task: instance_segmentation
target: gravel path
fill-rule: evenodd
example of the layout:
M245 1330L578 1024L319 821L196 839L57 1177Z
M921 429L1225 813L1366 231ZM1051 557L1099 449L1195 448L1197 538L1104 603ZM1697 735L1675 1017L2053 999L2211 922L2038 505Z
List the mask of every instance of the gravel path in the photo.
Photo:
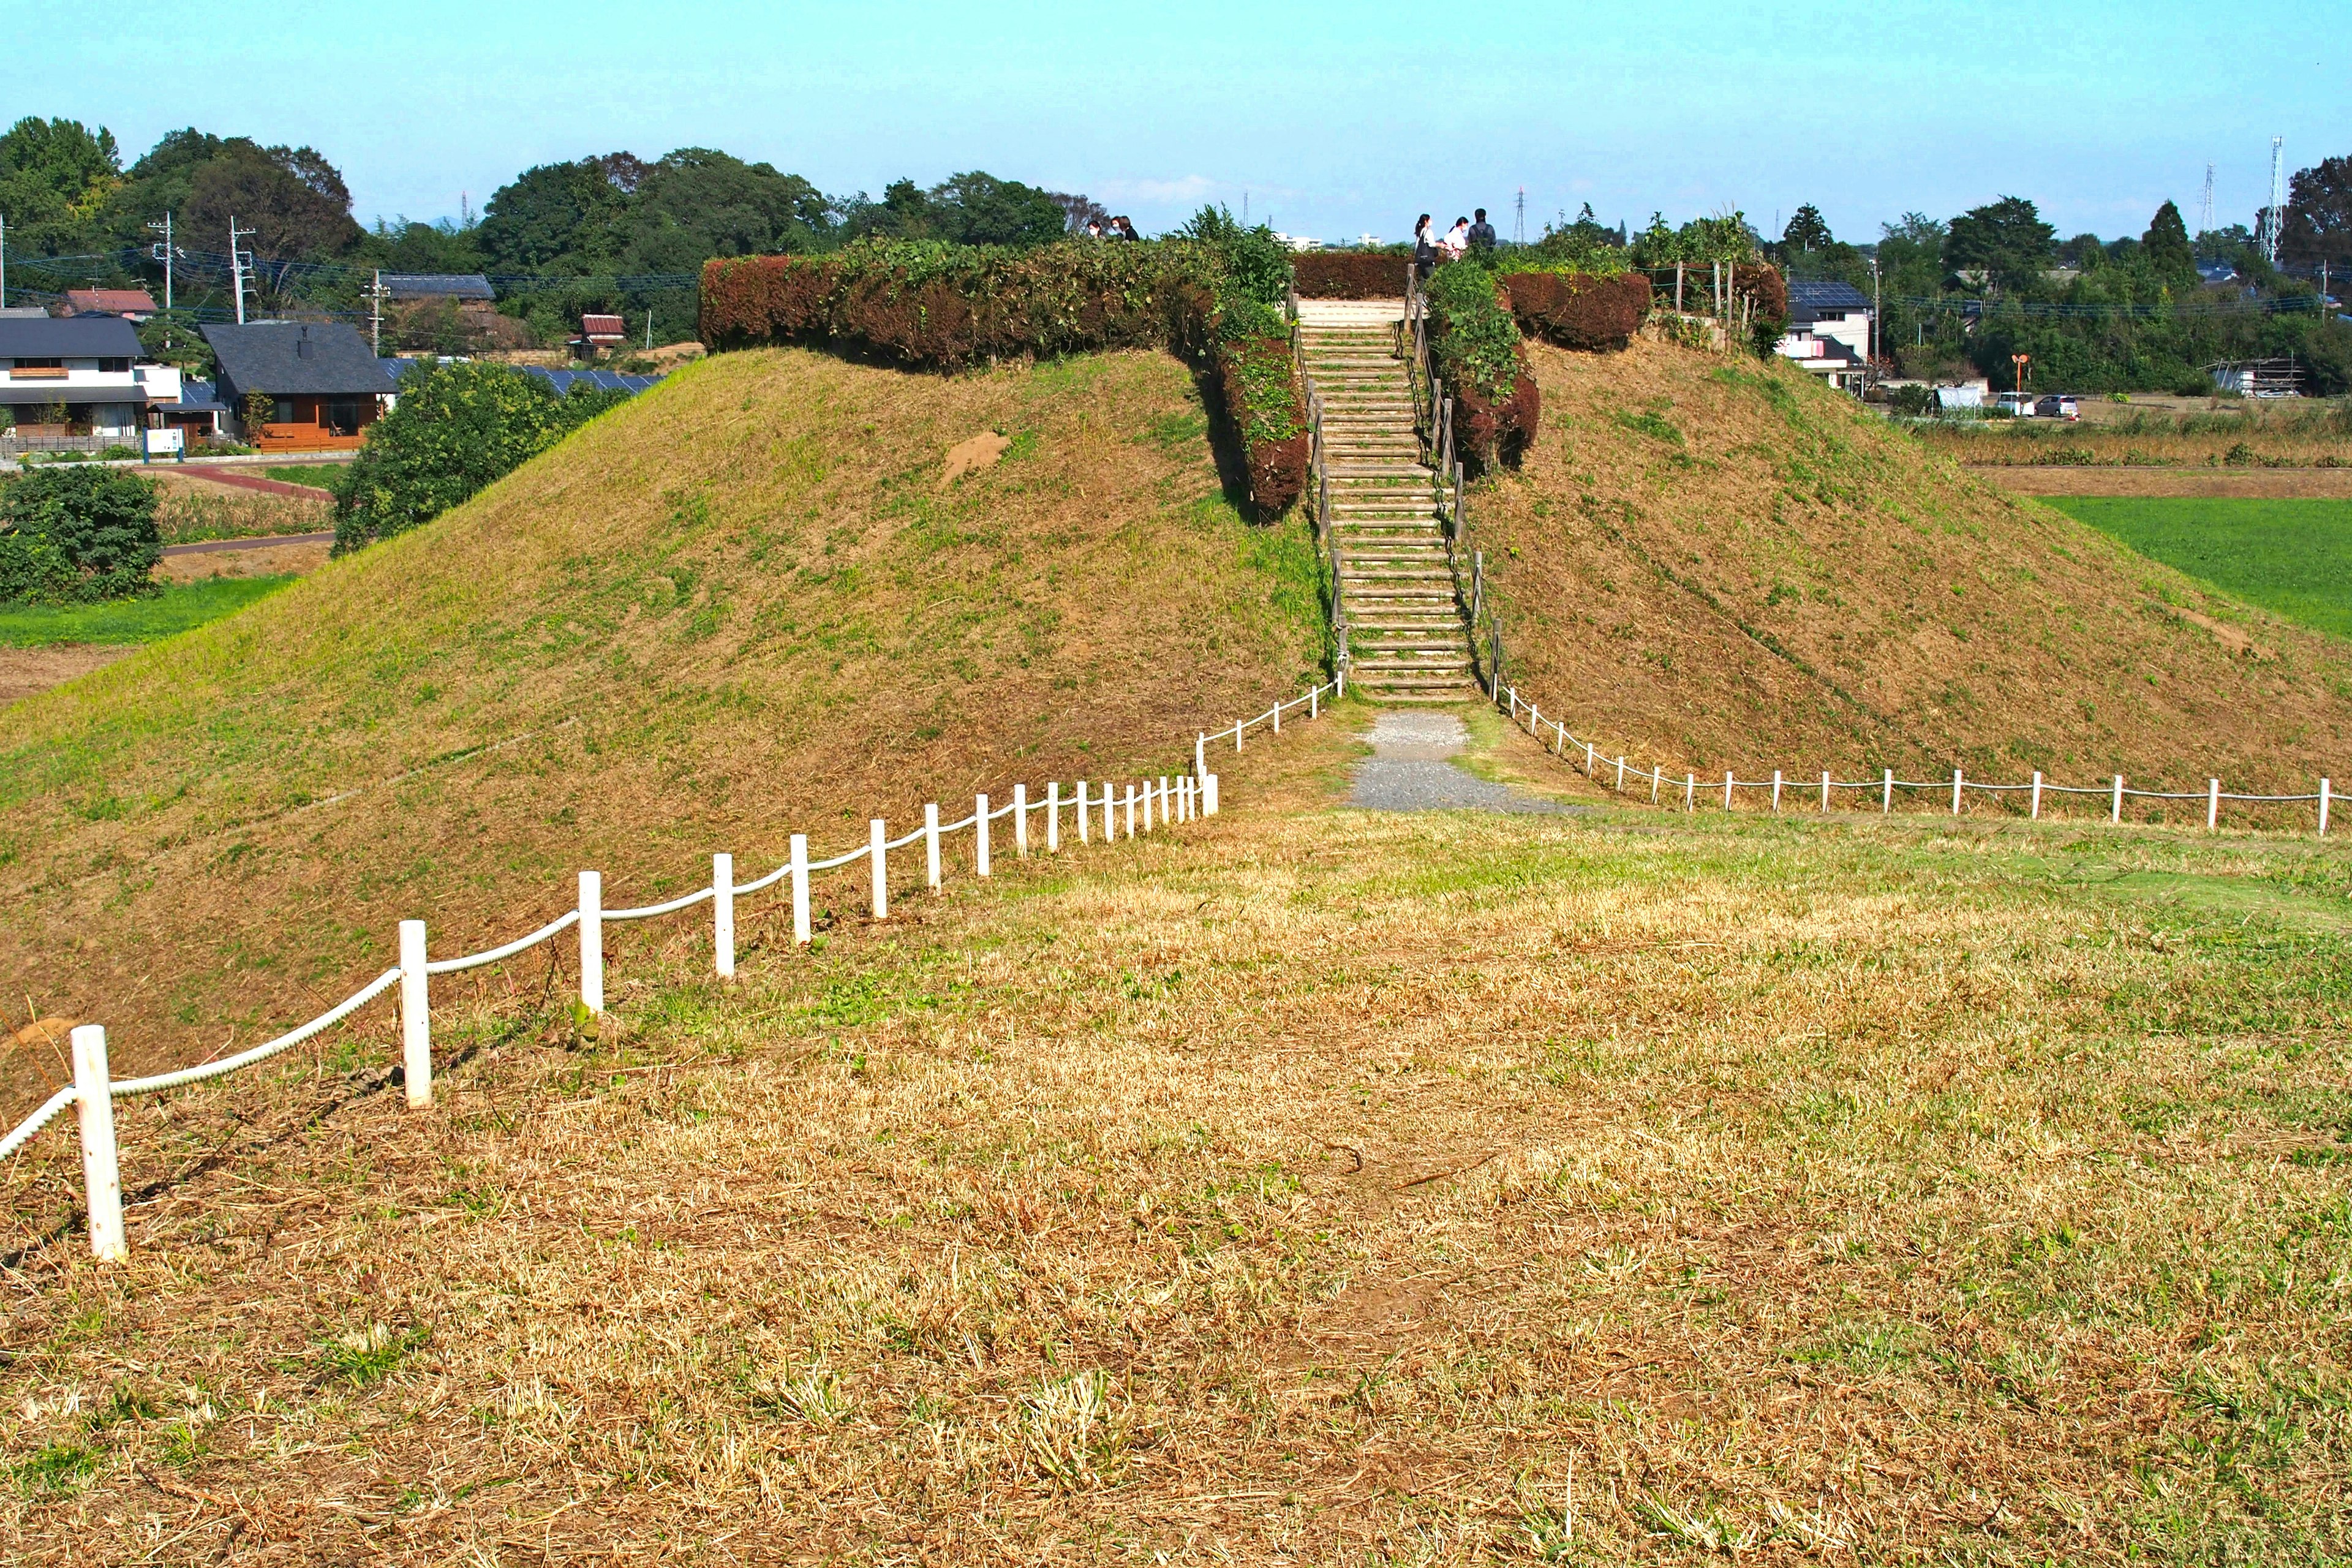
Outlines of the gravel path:
M1358 765L1350 796L1351 805L1376 810L1412 811L1447 809L1481 809L1511 813L1552 814L1580 813L1593 808L1570 805L1532 793L1477 778L1450 761L1466 746L1468 732L1460 717L1448 713L1395 711L1380 714L1369 734L1376 753Z

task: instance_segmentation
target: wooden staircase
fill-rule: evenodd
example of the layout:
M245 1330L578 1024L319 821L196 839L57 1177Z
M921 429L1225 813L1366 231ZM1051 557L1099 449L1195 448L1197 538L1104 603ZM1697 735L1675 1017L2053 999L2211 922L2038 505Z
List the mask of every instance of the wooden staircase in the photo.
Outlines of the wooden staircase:
M1405 301L1301 301L1297 303L1298 355L1311 406L1321 416L1317 504L1335 558L1341 622L1346 627L1349 680L1370 696L1391 703L1451 704L1465 698L1475 679L1432 468L1424 463L1409 362L1397 353Z

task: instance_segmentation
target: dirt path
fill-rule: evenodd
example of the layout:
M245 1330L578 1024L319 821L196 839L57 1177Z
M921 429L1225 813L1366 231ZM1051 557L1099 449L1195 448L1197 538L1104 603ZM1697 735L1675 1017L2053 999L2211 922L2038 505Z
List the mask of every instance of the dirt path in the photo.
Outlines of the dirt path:
M2073 495L2144 497L2301 499L2352 499L2352 468L2225 468L1984 464L1967 466L1968 473L2010 492L2037 496Z
M306 574L318 569L328 559L334 535L331 532L256 539L205 542L167 547L154 574L158 582L186 583L218 577L245 577L286 574Z
M1514 787L1480 779L1458 767L1453 760L1465 750L1470 735L1462 720L1452 713L1394 711L1379 714L1369 732L1375 754L1358 764L1349 799L1352 805L1377 810L1409 811L1481 809L1509 813L1552 814L1587 810Z
M138 645L63 644L32 647L0 647L0 706L4 706L110 664L138 651Z

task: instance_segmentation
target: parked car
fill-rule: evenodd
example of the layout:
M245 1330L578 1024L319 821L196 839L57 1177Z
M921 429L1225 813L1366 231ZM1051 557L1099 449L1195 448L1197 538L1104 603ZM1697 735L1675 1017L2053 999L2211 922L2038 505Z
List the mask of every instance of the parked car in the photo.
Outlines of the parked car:
M1999 394L1993 405L1996 410L2019 417L2032 417L2034 414L2034 400L2031 395L2012 392Z
M2071 421L2079 420L2081 416L2079 402L2074 395L2046 395L2035 401L2032 410L2033 416Z

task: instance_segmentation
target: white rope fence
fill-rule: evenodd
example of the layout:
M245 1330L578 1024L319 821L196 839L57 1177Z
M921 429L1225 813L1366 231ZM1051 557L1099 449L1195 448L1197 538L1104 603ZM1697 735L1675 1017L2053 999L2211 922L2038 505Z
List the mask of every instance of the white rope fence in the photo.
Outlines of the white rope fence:
M2073 787L2051 783L2037 770L2027 784L1990 784L1967 779L1958 767L1948 780L1903 780L1886 769L1878 779L1840 780L1825 771L1813 777L1775 770L1769 779L1741 779L1727 771L1721 781L1721 805L1727 812L1735 808L1736 791L1769 791L1770 811L1780 813L1785 795L1818 795L1818 811L1829 813L1836 792L1865 792L1876 795L1882 814L1892 814L1896 792L1934 791L1940 802L1948 790L1950 816L1962 816L1969 791L1987 795L2026 795L2030 817L2040 820L2047 797L2057 795L2098 796L2108 803L2108 821L2120 825L2126 800L2204 801L2206 828L2218 829L2223 802L2265 805L2315 804L2316 834L2327 835L2333 798L2331 780L2321 777L2315 794L2269 795L2224 791L2219 779L2209 779L2205 790L2179 792L2129 788L2125 775L2114 775L2107 784ZM1679 785L1684 811L1695 811L1703 798L1711 805L1717 787L1712 777L1703 782L1692 772L1677 782L1658 767L1630 767L1624 754L1612 759L1591 740L1578 737L1559 720L1545 718L1535 702L1519 699L1515 688L1498 684L1492 700L1551 753L1622 795L1629 783L1648 784L1650 805L1660 805L1662 791Z
M91 1247L99 1258L114 1262L128 1257L111 1104L118 1098L168 1090L240 1070L310 1040L397 986L406 1103L414 1110L430 1107L434 1095L429 979L502 962L577 930L580 1003L592 1015L605 1012L604 928L607 923L650 920L710 902L716 973L724 978L736 973L736 901L788 881L794 945L811 942L810 876L865 860L870 864L871 915L878 921L890 915L889 853L922 844L928 890L942 889L942 838L970 829L976 876L991 877L994 825L1010 818L1014 854L1024 858L1031 851L1033 820L1042 826L1045 853L1062 852L1066 813L1080 845L1117 840L1219 813L1219 776L1207 769L1207 743L1231 736L1237 752L1248 730L1265 725L1278 735L1286 710L1318 717L1326 700L1345 696L1345 670L1338 678L1223 730L1196 734L1192 772L1120 784L1078 780L1067 796L1059 782L1047 783L1041 799L1016 784L1010 803L992 806L989 795L976 795L970 815L942 823L938 804L926 805L921 826L893 839L883 818L871 819L866 844L827 858L811 859L806 835L790 835L788 860L761 877L738 883L730 853L712 856L712 883L666 901L633 908L604 908L600 871L579 872L576 906L524 936L465 957L430 959L425 921L398 922L398 963L315 1019L236 1055L169 1073L117 1081L108 1075L106 1029L94 1024L71 1030L72 1085L59 1089L0 1141L0 1161L13 1155L68 1107L78 1108Z

